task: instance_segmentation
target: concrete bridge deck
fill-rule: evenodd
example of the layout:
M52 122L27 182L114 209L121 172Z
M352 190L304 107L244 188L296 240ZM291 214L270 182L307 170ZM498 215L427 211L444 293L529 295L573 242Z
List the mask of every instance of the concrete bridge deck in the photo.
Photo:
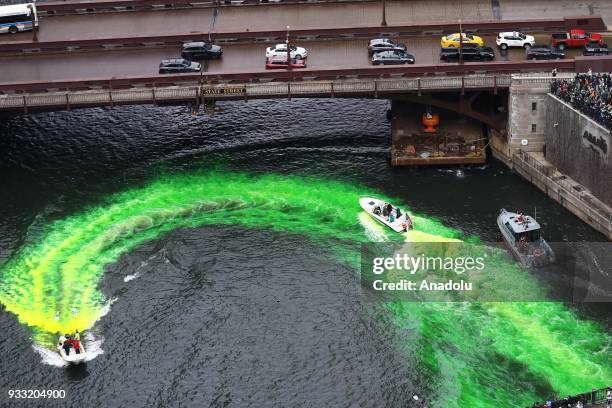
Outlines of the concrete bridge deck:
M337 2L294 4L272 4L257 6L218 7L219 13L213 25L213 8L177 9L165 9L144 11L66 15L42 15L39 36L40 41L52 41L108 37L109 32L116 36L176 34L193 31L197 32L220 31L255 31L283 29L288 25L294 28L331 28L341 26L353 27L379 25L382 15L380 1L349 1ZM612 8L607 0L594 0L584 3L578 3L565 0L550 0L539 5L523 0L500 0L499 4L486 0L438 0L434 1L420 0L387 0L387 21L389 25L405 25L444 22L502 20L512 20L542 18L557 18L569 15L590 15L601 14L608 26L612 25ZM10 36L2 36L0 42L27 41L31 36L28 32ZM67 2L62 4L75 4L85 10L88 3Z
M158 65L162 59L180 56L180 50L177 46L170 48L127 48L118 50L61 54L37 54L18 56L0 57L0 63L3 73L1 82L67 80L73 78L121 77L138 75L145 76L158 75ZM302 41L293 43L308 48L307 68L315 70L328 69L349 69L371 67L371 62L367 52L368 39L349 39L325 41ZM208 61L203 67L207 73L250 72L265 71L265 49L269 44L258 43L254 44L225 44L223 59ZM415 56L418 65L431 65L440 64L440 47L438 38L403 38L398 39L406 43L410 52ZM525 53L524 49L514 49L502 54L496 48L496 61L525 61ZM568 50L567 59L580 54L580 50ZM485 41L489 44L494 44L494 36L485 36ZM537 38L548 39L547 35L542 35Z

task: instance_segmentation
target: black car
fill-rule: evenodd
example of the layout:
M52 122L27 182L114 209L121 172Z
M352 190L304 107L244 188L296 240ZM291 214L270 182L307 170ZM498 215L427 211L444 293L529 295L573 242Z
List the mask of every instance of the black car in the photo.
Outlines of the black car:
M556 47L552 47L547 45L536 45L527 50L526 59L531 60L544 60L563 59L565 55L563 51Z
M379 52L392 51L406 51L407 49L406 45L402 43L397 42L387 38L376 39L370 40L368 47L368 54L372 55Z
M401 51L385 51L383 52L378 52L373 54L372 59L372 63L375 65L391 65L410 64L414 64L415 60L414 56L405 52Z
M209 42L201 41L203 42L188 42L183 44L182 49L181 56L186 59L192 60L201 59L210 59L221 58L223 53L222 47L213 44Z
M495 59L495 51L490 47L481 47L474 44L464 44L462 50L464 61L481 61L485 60L489 61ZM458 61L460 58L460 50L456 47L450 47L448 48L442 48L440 56L441 60L446 61Z
M608 55L609 53L609 49L607 44L597 41L591 41L584 45L583 55L587 56Z
M172 59L163 59L159 65L159 73L175 73L196 72L200 72L201 68L201 64L196 62L181 58L176 58Z

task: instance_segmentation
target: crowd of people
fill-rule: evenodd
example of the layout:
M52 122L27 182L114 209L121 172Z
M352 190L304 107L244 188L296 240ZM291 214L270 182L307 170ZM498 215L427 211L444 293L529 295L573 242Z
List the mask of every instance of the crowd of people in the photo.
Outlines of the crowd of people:
M551 398L547 401L542 403L538 402L534 403L531 407L525 407L528 408L584 408L588 406L590 399L590 393L586 393L573 396L569 395L566 397L561 399ZM605 391L606 391L605 400L607 408L612 408L612 387L608 387Z
M571 80L554 78L551 84L551 93L567 102L580 111L593 119L608 129L612 130L612 74L604 73L595 74L590 71L585 74L578 74Z
M382 206L378 205L373 208L372 212L380 217L383 217L388 223L394 223L397 219L402 221L401 225L404 232L408 230L413 228L412 219L405 213L401 212L400 207L394 207L390 204L385 202Z

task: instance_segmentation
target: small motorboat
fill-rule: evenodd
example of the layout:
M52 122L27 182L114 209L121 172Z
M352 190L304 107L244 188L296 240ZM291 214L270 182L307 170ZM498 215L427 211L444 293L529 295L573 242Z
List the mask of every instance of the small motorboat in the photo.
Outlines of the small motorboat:
M540 224L533 218L527 215L520 213L509 212L502 208L497 218L497 223L503 238L510 250L514 258L518 260L524 267L540 267L555 261L554 252L542 236Z
M79 339L78 331L74 337L78 340L79 346L79 353L77 353L74 347L70 347L67 354L63 346L65 341L67 341L65 337L63 336L60 337L57 348L58 352L63 360L69 364L78 364L84 362L86 358L86 351L82 343Z
M365 198L360 198L359 203L362 209L368 213L373 218L379 222L399 233L406 231L413 228L413 222L409 215L398 208L376 198L364 197ZM389 217L389 209L395 214L391 217ZM395 215L397 211L401 211L399 217ZM391 219L394 221L389 221Z

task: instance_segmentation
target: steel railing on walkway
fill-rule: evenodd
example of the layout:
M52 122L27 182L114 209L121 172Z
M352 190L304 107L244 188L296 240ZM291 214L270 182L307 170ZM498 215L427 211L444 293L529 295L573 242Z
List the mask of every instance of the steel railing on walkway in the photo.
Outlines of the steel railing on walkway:
M192 74L159 75L138 77L98 78L67 80L12 82L0 83L0 93L70 90L97 89L103 87L117 88L121 87L177 85L193 83L210 84L224 83L297 82L318 80L365 79L372 81L388 78L411 78L417 80L417 86L425 86L432 81L439 90L459 88L463 89L467 86L494 89L508 86L510 82L498 82L497 78L513 73L532 71L544 72L556 68L568 71L574 71L575 60L561 60L559 61L525 61L515 62L505 61L478 63L445 63L432 65L372 66L360 68L326 69L317 70L309 69L287 71L283 70L276 70L249 72L210 73ZM466 81L479 81L471 85L466 85ZM467 79L481 77L481 79ZM490 79L482 79L483 76Z
M443 77L419 78L326 80L276 83L229 83L213 85L201 84L197 81L178 86L143 86L127 89L108 87L96 89L83 89L84 84L77 84L70 92L58 90L42 93L0 95L0 109L7 110L53 107L64 107L68 109L81 106L107 106L126 103L160 103L181 101L199 103L203 100L230 100L256 98L278 98L314 96L321 97L342 97L346 96L375 97L400 93L440 90L479 89L498 87L509 88L511 80L510 74L500 75L480 75L461 77ZM60 89L63 84L57 84Z
M109 12L120 11L131 11L184 8L207 8L216 7L239 6L269 5L306 4L337 3L360 3L380 0L92 0L83 2L73 1L60 2L58 1L45 1L38 3L37 7L40 14L69 14Z

